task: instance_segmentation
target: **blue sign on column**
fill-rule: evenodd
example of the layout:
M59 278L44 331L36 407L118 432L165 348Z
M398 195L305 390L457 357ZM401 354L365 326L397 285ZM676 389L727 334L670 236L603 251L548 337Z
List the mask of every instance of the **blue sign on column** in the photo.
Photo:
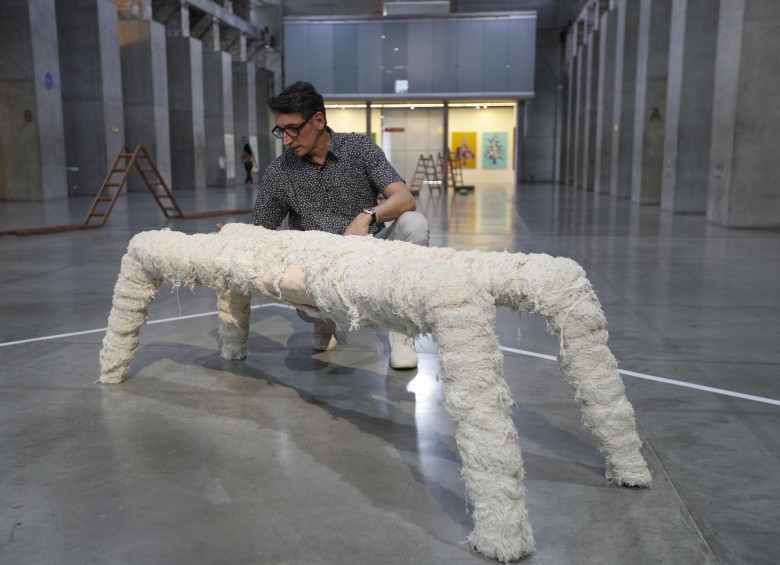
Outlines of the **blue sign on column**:
M50 90L53 87L54 81L52 74L48 71L47 70L44 74L44 84L46 88Z

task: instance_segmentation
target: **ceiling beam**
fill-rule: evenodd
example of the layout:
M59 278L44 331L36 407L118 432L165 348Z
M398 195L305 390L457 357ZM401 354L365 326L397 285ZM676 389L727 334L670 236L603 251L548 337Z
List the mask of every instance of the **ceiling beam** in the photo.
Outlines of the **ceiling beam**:
M260 29L234 14L220 5L210 0L185 0L190 7L205 13L218 19L222 24L241 31L250 37L259 39L261 33Z

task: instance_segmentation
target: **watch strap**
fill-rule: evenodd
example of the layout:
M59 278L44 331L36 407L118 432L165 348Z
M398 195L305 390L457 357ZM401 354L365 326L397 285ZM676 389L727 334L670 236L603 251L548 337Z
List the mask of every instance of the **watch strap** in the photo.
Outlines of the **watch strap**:
M378 217L377 219L377 214L374 208L366 208L360 211L364 213L371 215L371 221L369 225L374 225L377 223Z

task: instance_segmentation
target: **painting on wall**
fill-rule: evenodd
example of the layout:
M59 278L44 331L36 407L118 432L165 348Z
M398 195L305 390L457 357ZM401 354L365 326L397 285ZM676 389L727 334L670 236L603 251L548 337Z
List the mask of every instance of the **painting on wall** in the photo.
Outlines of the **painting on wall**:
M483 132L482 168L487 169L505 169L507 166L508 136L507 132Z
M467 168L471 169L476 168L477 132L453 132L451 135L451 150L454 154L455 159L459 160L462 168Z

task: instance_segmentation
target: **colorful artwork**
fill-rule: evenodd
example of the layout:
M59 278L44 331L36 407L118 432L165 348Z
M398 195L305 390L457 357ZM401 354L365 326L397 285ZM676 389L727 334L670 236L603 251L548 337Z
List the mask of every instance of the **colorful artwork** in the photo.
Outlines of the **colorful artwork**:
M485 169L505 169L507 166L508 139L507 132L483 132L483 138L482 167Z
M469 168L471 169L476 168L477 132L453 132L451 136L451 147L455 158L459 160L462 168Z

